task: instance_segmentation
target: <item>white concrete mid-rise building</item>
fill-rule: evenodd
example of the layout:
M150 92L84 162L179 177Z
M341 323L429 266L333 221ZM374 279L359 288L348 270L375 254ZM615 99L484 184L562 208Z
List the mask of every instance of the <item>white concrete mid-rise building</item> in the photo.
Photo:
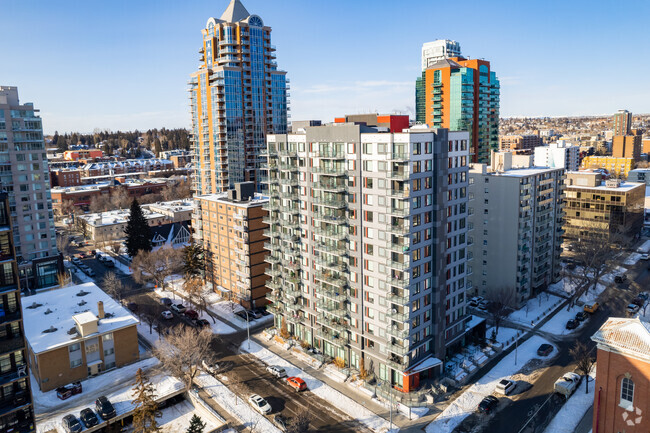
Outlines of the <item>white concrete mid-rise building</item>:
M580 150L579 146L575 146L564 140L559 140L546 146L539 146L534 148L534 165L538 167L561 168L565 169L567 171L575 171L579 170L580 160L579 156Z
M268 283L276 327L359 370L363 366L405 393L417 388L420 378L440 372L442 359L467 343L466 337L481 330L470 328L466 307L467 180L469 153L467 132L449 132L445 129L406 129L398 133L381 133L375 128L349 123L308 128L294 134L268 136L269 231Z
M424 43L422 46L422 54L421 58L422 66L422 72L431 65L441 60L461 56L461 50L460 43L452 40L444 39L440 39L430 42Z
M549 284L560 281L560 260L564 215L564 170L556 168L542 168L536 167L512 169L508 164L500 171L491 171L485 164L474 164L469 173L469 222L468 247L470 260L468 273L475 294L490 298L504 295L504 291L509 292L510 304L519 305Z

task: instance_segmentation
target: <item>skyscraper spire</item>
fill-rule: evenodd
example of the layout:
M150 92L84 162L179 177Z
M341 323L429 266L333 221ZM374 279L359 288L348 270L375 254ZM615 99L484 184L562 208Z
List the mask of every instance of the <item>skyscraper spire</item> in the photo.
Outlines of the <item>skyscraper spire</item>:
M231 0L228 6L220 18L220 20L228 22L237 22L246 19L250 14L241 2L240 0Z

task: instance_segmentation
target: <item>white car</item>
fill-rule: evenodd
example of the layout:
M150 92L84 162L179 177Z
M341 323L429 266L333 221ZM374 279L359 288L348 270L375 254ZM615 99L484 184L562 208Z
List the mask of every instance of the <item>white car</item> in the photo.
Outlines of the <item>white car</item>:
M510 394L515 388L516 387L516 383L514 381L506 379L501 379L503 380L500 380L495 389L496 392L501 394L506 395Z
M266 400L257 394L252 394L248 399L249 404L255 409L259 412L264 415L271 413L272 409Z
M634 304L629 304L626 308L628 315L632 316L633 315L639 312L640 308L638 305Z
M168 310L166 310L161 313L161 314L163 318L164 319L168 320L173 319L174 316L172 312Z
M202 362L202 366L204 370L208 373L213 375L216 374L219 369L219 367L217 363L207 363L204 359Z
M184 305L180 304L172 304L170 308L172 310L180 314L186 311L187 308Z
M274 376L278 378L282 378L287 376L286 371L282 368L277 366L271 365L270 365L266 367L266 370Z

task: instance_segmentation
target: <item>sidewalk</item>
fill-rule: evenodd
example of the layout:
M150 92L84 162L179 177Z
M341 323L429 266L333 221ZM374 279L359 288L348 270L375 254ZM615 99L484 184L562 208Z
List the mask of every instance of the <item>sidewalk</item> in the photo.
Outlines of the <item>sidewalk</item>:
M589 433L592 431L593 419L593 404L587 411L576 428L575 433Z

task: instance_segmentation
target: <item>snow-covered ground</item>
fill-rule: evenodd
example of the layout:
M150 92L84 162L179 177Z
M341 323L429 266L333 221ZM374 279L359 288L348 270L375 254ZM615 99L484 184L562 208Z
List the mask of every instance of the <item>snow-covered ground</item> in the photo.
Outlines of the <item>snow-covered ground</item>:
M61 425L62 418L69 413L77 414L84 408L93 407L95 399L101 395L105 395L114 406L118 417L132 410L133 391L132 389L137 369L141 368L146 371L158 365L159 361L155 358L150 358L82 381L83 392L73 396L66 400L57 399L56 390L41 392L33 376L31 382L37 426L37 433L46 433L53 429L60 432L64 431ZM156 397L160 398L173 395L183 391L185 387L182 382L173 377L164 375L156 375L149 378L154 386Z
M185 432L189 426L192 416L197 414L206 425L203 431L210 432L223 424L218 422L212 415L198 406L196 408L190 401L184 400L183 401L161 410L162 416L156 420L161 429L161 433L174 433Z
M509 320L527 325L536 324L549 314L551 314L560 303L562 303L563 299L557 296L546 293L542 293L536 297L529 300L527 302L523 307L515 311L508 316Z
M566 335L574 333L582 329L589 320L589 319L579 322L578 328L572 330L566 329L567 322L571 319L575 319L576 314L581 311L583 311L583 307L575 305L567 310L567 307L564 307L547 322L541 327L541 331L550 333L556 335Z
M354 400L310 375L272 352L253 341L250 341L250 351L248 347L248 339L240 345L240 350L250 353L268 365L274 365L283 367L286 371L288 376L298 376L305 381L310 392L318 396L365 425L374 431L379 432L386 432L389 428L389 422L377 415ZM393 432L398 431L393 428Z
M523 333L521 331L513 328L509 328L500 326L496 337L496 341L502 344L504 349L508 347L514 343L514 338ZM488 340L491 338L494 327L490 327L486 332L486 337Z
M271 423L271 421L253 409L245 399L238 397L223 383L206 373L202 373L196 377L195 382L200 386L223 408L234 417L240 420L244 426L249 427L257 433L278 433L281 431Z
M426 433L450 433L468 416L476 410L481 400L488 395L492 394L499 380L509 377L516 373L531 359L538 358L536 351L541 344L549 342L543 338L538 336L534 336L518 347L517 354L513 351L499 362L496 366L464 392L455 400L432 422L426 428ZM515 365L515 355L517 359L517 365ZM553 351L557 354L557 348Z
M594 393L596 368L594 367L590 375L589 388L589 394L585 393L585 383L584 378L579 387L570 398L557 413L551 422L546 428L545 433L573 433L584 415L593 404L594 400Z
M641 258L641 254L634 252L627 257L623 263L624 265L628 266L632 266L636 264Z

